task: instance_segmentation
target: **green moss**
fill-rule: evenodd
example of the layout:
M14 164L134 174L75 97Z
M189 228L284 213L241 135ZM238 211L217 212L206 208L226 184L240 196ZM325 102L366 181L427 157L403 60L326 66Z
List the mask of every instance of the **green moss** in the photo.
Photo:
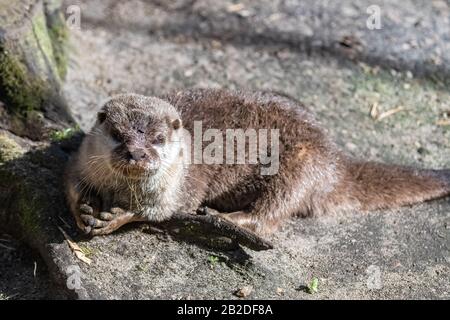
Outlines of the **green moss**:
M55 64L55 60L53 50L52 40L49 34L50 33L47 27L47 22L44 14L40 14L35 17L32 22L32 34L29 34L29 47L33 47L36 46L37 51L36 53L40 68L44 69L51 68L55 76L57 76L57 68Z
M308 285L307 287L307 291L309 294L313 294L318 292L318 286L319 282L318 278L314 277Z
M27 196L27 192L23 191L18 199L18 208L20 213L19 218L19 222L24 234L31 238L38 233L40 227L39 226L40 218L39 216L40 208L35 198Z
M51 141L57 142L65 140L70 138L76 133L80 131L80 129L78 125L74 126L76 127L66 128L62 130L56 130L51 133L50 136Z
M53 48L53 53L59 75L61 79L64 79L67 73L68 59L67 51L66 46L68 39L69 34L66 26L62 17L59 19L49 27L48 32Z
M23 148L14 141L7 136L3 134L0 134L0 163L2 163L10 161L15 159L23 155L24 151Z
M0 300L8 300L9 298L10 297L2 293L0 293Z
M39 198L36 192L27 181L24 181L23 175L29 176L28 174L16 168L16 162L20 162L25 153L24 149L12 139L2 133L0 136L0 185L10 189L11 203L1 203L5 206L13 213L17 215L20 227L24 231L22 234L32 237L36 235L40 224L40 212L43 212L43 205L39 203ZM8 199L8 197L1 200L4 201Z
M217 256L213 255L209 255L207 259L209 263L211 268L213 269L220 260L221 259Z
M15 111L19 111L22 115L29 111L40 109L44 100L46 83L45 85L44 79L35 78L30 72L27 66L23 60L27 53L12 52L7 49L5 45L0 48L0 69L2 73L0 79L0 92L5 99L9 107L13 107ZM40 18L36 18L33 22L32 32L21 40L25 42L24 46L37 58L38 65L34 66L44 70L46 63L45 59L39 49L48 54L48 35L43 34L43 21L45 29L45 21L41 20L45 17L41 15Z
M81 251L86 257L90 257L94 255L96 252L96 250L85 245L83 245L79 244L79 246L81 250Z
M136 271L145 272L147 272L149 269L147 265L144 265L139 264L135 265L135 267Z
M31 29L18 40L9 43L6 39L0 46L0 95L4 98L5 102L11 110L25 116L27 112L41 109L46 100L50 99L53 93L52 92L66 72L67 66L66 54L64 45L67 37L67 32L63 19L52 19L55 21L49 28L47 25L46 17L43 12L33 17Z
M13 232L19 231L18 234L31 239L36 238L39 234L41 219L40 213L44 211L43 206L40 202L35 190L31 188L27 181L24 181L20 174L16 174L11 166L4 165L0 167L0 185L7 186L10 190L5 198L0 197L3 203L1 204L6 207L0 207L0 219L2 215L1 211L7 208L9 214L14 214L18 222L18 224L11 225ZM11 222L7 220L1 222L7 224Z
M15 55L11 54L6 50L0 46L0 68L1 72L0 81L0 94L5 100L9 107L14 107L14 110L23 115L28 111L40 109L42 105L43 101L44 84L37 80L32 79L28 76L26 66Z
M428 79L407 78L406 73L398 73L394 75L390 72L385 70L379 70L376 75L370 72L357 73L353 79L353 95L363 108L361 110L367 117L374 102L378 104L378 111L379 113L394 109L399 107L403 107L404 111L399 112L385 119L381 122L375 122L375 126L380 128L384 127L385 123L396 123L403 127L426 123L434 125L439 118L440 114L446 110L447 104L442 101L448 101L450 96L447 90L443 90L442 85Z

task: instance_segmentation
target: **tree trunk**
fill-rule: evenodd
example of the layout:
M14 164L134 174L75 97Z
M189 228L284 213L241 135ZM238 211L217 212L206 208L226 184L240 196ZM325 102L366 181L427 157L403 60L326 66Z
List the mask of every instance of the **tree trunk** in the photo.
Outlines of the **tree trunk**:
M34 140L40 140L49 136L53 130L62 128L68 125L73 125L73 119L68 110L66 102L61 93L61 82L66 72L67 63L66 44L68 31L61 10L61 4L59 0L28 0L20 1L0 0L0 100L4 103L0 107L1 120L0 127L21 136L26 136Z
M66 283L67 279L66 270L69 265L78 265L57 227L68 211L61 191L63 169L68 156L68 146L75 148L80 138L69 139L76 130L72 128L75 124L61 92L61 86L66 70L67 63L66 44L68 32L61 9L61 0L24 0L20 1L0 0L0 231L11 233L39 251L46 263L57 287L69 297L87 298L86 289L72 291L67 289Z

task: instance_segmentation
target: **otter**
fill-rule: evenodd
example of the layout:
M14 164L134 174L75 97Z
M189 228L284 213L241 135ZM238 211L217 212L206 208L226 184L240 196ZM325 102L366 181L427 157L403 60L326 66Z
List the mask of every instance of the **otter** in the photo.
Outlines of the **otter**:
M361 161L346 155L329 139L312 114L301 102L281 93L228 91L219 89L200 89L178 92L157 97L150 97L134 94L124 94L113 97L98 112L96 123L84 139L79 149L69 162L66 173L66 190L68 202L79 228L89 235L103 235L111 233L125 224L136 221L163 221L177 211L198 214L201 207L207 207L208 211L235 224L264 236L270 235L288 218L294 216L303 217L351 210L366 211L404 206L450 195L450 170L417 169L403 166ZM188 161L193 152L186 136L195 132L195 123L200 121L204 128L225 131L231 129L276 129L278 133L278 163L276 172L260 174L267 164L261 161L238 163ZM249 160L251 145L245 138L245 160ZM202 140L202 149L207 144ZM220 150L226 153L234 150Z

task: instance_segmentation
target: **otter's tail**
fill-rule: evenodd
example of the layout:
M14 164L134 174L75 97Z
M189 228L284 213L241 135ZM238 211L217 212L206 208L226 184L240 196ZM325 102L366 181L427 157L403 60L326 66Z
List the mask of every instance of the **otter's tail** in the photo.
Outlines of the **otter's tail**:
M344 176L345 183L341 185L351 189L334 195L338 198L345 195L348 199L340 199L349 204L356 204L361 210L370 210L392 208L418 203L450 195L450 170L427 170L415 169L403 166L391 165L373 162L365 162L349 161L346 165L346 172Z

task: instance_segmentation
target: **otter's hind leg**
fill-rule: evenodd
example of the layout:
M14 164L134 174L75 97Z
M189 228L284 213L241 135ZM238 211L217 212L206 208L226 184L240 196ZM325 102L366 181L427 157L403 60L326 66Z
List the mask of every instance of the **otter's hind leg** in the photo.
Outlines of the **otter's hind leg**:
M307 207L306 202L306 196L307 192L301 188L293 187L292 180L288 183L281 175L277 177L272 177L261 191L258 197L248 209L229 213L219 213L218 215L223 218L228 220L237 225L262 235L269 235L276 231L281 224L288 218Z

